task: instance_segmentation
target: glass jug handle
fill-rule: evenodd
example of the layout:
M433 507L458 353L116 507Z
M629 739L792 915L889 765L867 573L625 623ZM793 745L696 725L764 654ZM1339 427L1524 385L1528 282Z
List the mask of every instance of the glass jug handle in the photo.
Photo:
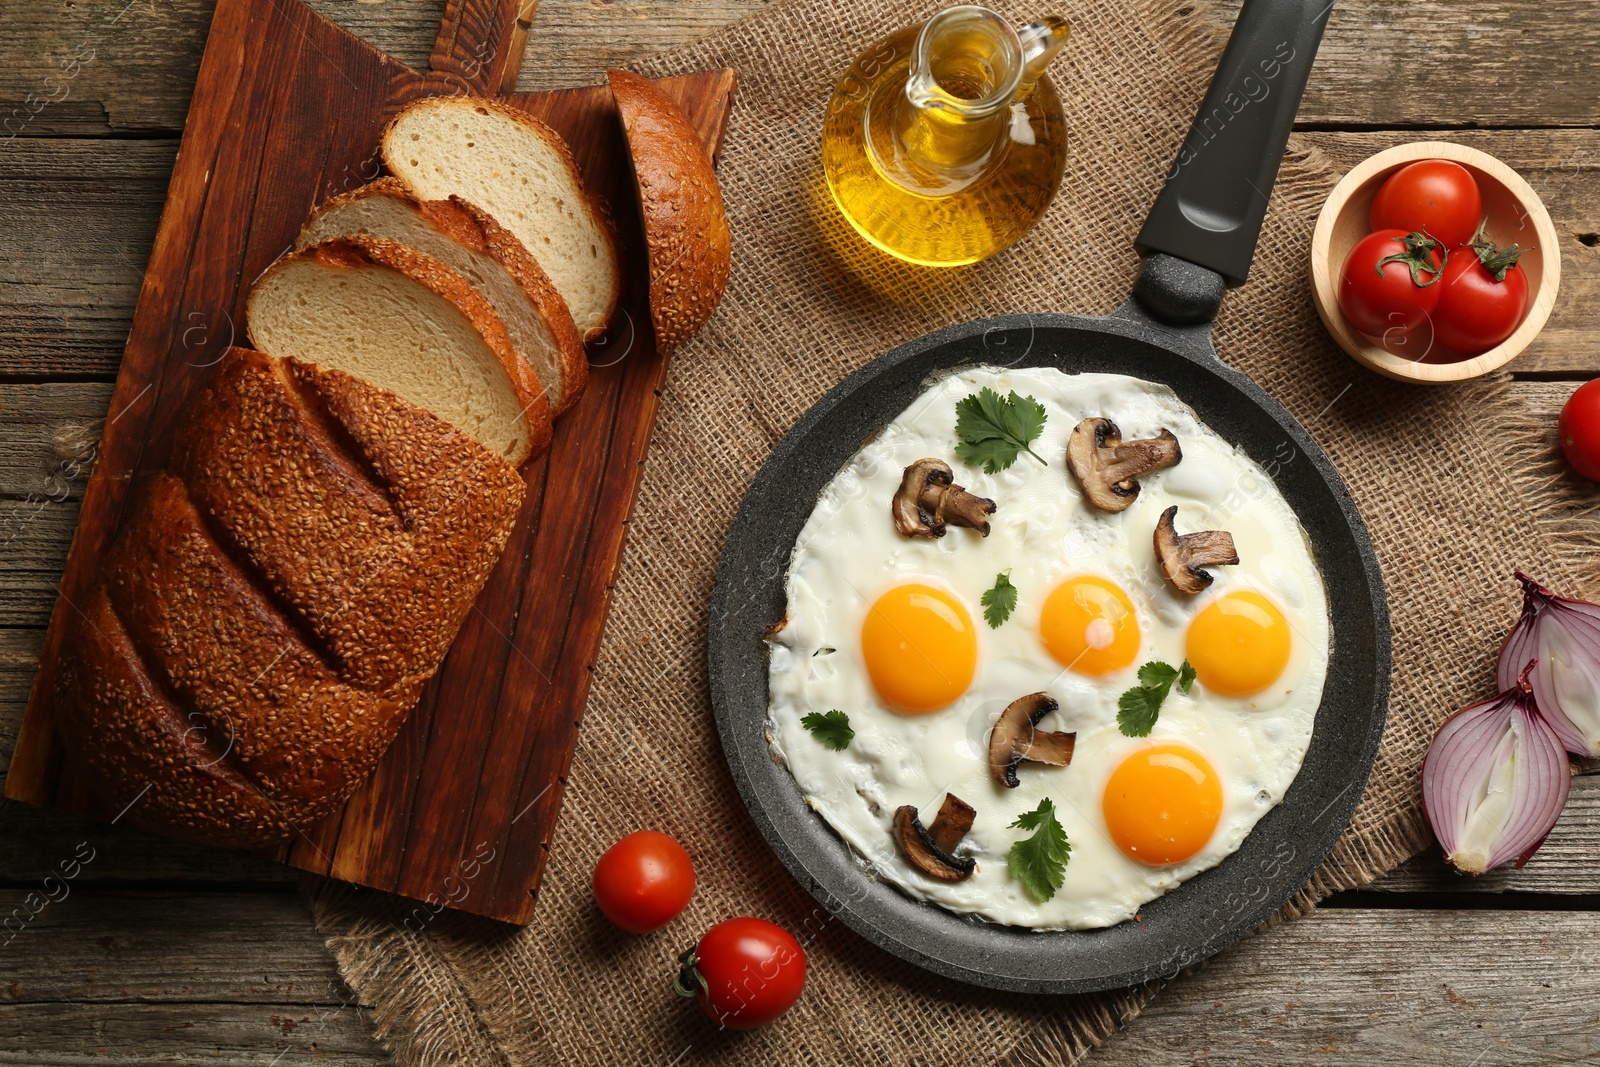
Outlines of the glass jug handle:
M1071 34L1070 24L1064 19L1053 15L1045 15L1017 31L1022 47L1023 66L1021 79L1015 97L1020 100L1028 95Z

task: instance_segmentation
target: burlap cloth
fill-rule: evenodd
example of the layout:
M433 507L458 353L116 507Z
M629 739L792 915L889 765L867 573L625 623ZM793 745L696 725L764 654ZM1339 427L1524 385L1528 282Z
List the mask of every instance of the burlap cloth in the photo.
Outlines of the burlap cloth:
M773 857L742 807L722 757L707 699L704 641L708 601L723 533L747 485L779 437L826 390L870 358L922 333L979 316L1023 311L1108 312L1128 294L1137 262L1130 245L1204 90L1227 30L1209 12L1178 0L1079 0L1064 7L1075 35L1051 71L1070 112L1072 144L1062 191L1039 227L1014 248L981 265L942 273L909 269L861 250L827 203L817 153L823 109L836 76L869 41L936 8L904 0L789 0L647 68L652 75L735 65L741 81L720 172L734 233L734 279L711 325L674 358L557 833L532 925L520 930L447 912L419 931L401 929L393 899L326 884L312 890L316 917L354 990L374 1008L377 1034L408 1065L1072 1063L1143 1007L1154 986L1077 998L998 995L933 977L879 950L821 913ZM1537 463L1548 449L1500 381L1430 389L1401 386L1363 370L1332 346L1314 314L1305 279L1313 217L1337 175L1310 148L1290 142L1248 285L1229 295L1215 326L1218 351L1284 403L1328 450L1361 506L1384 569L1393 618L1394 684L1387 732L1369 787L1347 834L1287 915L1335 890L1364 883L1412 854L1427 840L1417 807L1417 764L1434 724L1451 710L1491 690L1493 653L1516 611L1515 565L1558 587L1577 588L1572 542L1532 515L1551 485ZM807 935L811 972L805 996L777 1025L745 1035L719 1033L667 990L676 954L712 923L740 913L767 917ZM675 835L696 859L699 888L686 914L661 934L635 938L612 929L592 905L588 876L602 851L624 833L647 826Z

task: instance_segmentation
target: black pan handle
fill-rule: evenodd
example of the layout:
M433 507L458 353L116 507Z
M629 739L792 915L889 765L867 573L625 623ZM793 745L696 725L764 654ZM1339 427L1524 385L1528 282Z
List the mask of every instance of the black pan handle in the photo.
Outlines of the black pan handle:
M1218 68L1166 182L1137 239L1136 248L1148 258L1134 293L1154 316L1176 325L1209 321L1214 316L1225 289L1245 282L1271 191L1298 106L1332 6L1332 0L1245 0Z

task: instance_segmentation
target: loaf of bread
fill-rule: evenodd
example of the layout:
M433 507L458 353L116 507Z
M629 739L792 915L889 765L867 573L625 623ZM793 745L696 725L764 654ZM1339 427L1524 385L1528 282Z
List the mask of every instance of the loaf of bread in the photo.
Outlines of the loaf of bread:
M522 358L528 362L546 389L552 416L560 416L576 402L587 384L587 358L567 304L519 239L483 210L459 198L427 201L417 199L394 177L384 177L323 203L303 226L296 241L297 250L339 237L365 235L389 239L442 261L468 281L494 307Z
M621 288L621 271L611 223L601 205L585 188L569 148L556 132L524 111L496 101L477 97L441 96L418 100L398 114L383 133L381 147L385 167L421 200L443 200L456 196L481 208L519 238L563 296L581 335L588 341L602 334L616 310Z
M677 105L656 83L629 71L608 70L608 79L623 124L637 186L649 258L649 302L658 351L668 355L701 328L716 309L731 274L731 236L718 181L703 142Z
M502 552L524 497L524 483L510 464L457 427L383 389L343 372L234 348L176 433L169 467L136 488L128 517L66 632L52 697L61 736L107 799L128 811L124 821L206 843L248 848L285 840L333 811L373 769L430 680Z
M280 258L259 278L247 301L249 338L255 347L269 354L342 370L393 392L472 435L480 443L517 465L547 449L552 430L549 399L537 374L516 349L505 326L491 304L467 280L438 259L384 238L360 236L332 239Z

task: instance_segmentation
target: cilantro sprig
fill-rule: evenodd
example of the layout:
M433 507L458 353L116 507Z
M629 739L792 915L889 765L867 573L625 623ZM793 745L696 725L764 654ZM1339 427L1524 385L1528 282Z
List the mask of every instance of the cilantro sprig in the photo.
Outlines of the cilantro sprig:
M1020 880L1029 894L1040 903L1051 899L1063 884L1065 868L1070 858L1071 847L1063 827L1057 818L1052 800L1046 796L1035 809L1018 817L1010 827L1034 831L1032 835L1014 842L1008 856L1008 867L1010 874Z
M981 466L986 473L995 474L1010 467L1025 450L1043 465L1046 461L1028 446L1040 436L1046 420L1046 408L1032 397L1022 397L1013 390L1004 399L992 388L984 387L976 394L970 395L957 402L957 456L964 462L974 466Z
M811 712L802 717L801 722L804 727L809 730L819 743L834 751L842 751L849 747L856 733L850 725L847 714L837 709L833 709L825 713Z
M1009 569L998 574L993 587L981 594L980 602L984 610L984 618L991 629L996 629L1008 619L1015 608L1018 600L1018 590L1009 580Z
M1178 669L1160 661L1151 661L1140 667L1138 674L1140 684L1124 692L1119 699L1118 727L1128 737L1144 737L1150 734L1158 718L1160 709L1175 682L1183 693L1188 693L1195 679L1195 670L1186 659Z

